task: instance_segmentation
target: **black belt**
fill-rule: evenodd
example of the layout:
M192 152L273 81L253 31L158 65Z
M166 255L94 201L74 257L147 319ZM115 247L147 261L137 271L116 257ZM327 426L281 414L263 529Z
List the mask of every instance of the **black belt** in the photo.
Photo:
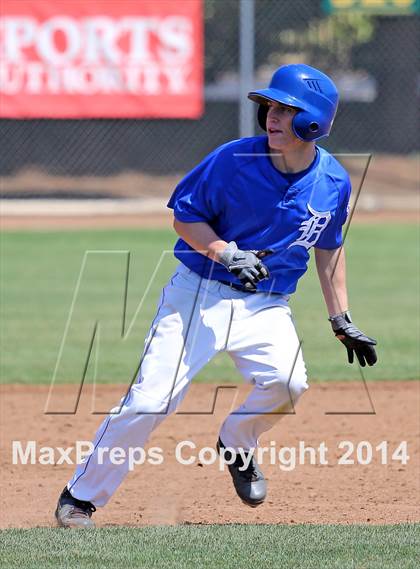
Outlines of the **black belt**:
M247 289L242 285L230 282L229 281L219 280L218 282L231 288L232 289L253 294L260 291L254 290L249 290ZM287 299L288 299L287 295L285 295L282 293L270 291L270 295L276 295L283 296Z
M242 292L253 293L258 292L255 290L250 290L246 288L242 285L230 282L229 281L219 280L220 283L229 287L232 289L237 290Z

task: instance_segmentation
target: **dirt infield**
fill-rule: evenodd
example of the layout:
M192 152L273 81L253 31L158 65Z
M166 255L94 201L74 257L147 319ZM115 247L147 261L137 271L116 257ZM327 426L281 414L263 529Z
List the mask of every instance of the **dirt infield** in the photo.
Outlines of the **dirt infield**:
M266 460L263 467L269 482L269 497L264 505L254 510L242 505L234 493L228 473L219 471L218 464L204 465L197 462L187 467L175 460L175 446L186 439L197 445L197 451L203 447L214 447L220 423L235 403L246 395L246 388L242 386L219 391L214 414L184 414L189 411L205 411L211 408L216 385L193 384L181 410L185 413L170 416L154 434L149 444L162 448L164 460L160 465L145 464L134 469L106 507L95 514L97 526L199 523L364 523L379 524L420 521L419 494L419 386L414 382L375 382L367 383L375 414L362 382L314 384L299 404L295 415L288 415L260 441L262 446L289 447L298 447L299 443L316 448L324 441L328 449L324 457L329 464L320 465L320 455L316 454L316 464L308 464L310 450L305 456L305 463L289 470L281 469L278 461L272 465ZM53 513L57 496L73 471L72 465L12 464L12 441L20 441L24 447L28 441L36 441L37 447L69 447L79 440L90 440L101 420L100 416L91 414L91 387L85 390L76 415L45 415L43 411L48 390L46 386L2 385L1 390L1 455L2 483L0 528L54 526ZM341 441L351 441L356 447L362 440L373 445L373 456L370 464L337 464L345 450L338 447ZM125 390L125 386L98 386L95 409L107 409L115 405ZM407 441L409 459L406 465L392 458L392 453L401 441ZM61 386L61 399L70 401L78 387ZM384 456L374 448L383 441L388 441L388 457ZM291 453L283 455L282 466L286 466ZM360 460L366 462L367 456L362 448ZM192 451L185 449L184 458L191 456ZM354 451L349 458L358 461Z

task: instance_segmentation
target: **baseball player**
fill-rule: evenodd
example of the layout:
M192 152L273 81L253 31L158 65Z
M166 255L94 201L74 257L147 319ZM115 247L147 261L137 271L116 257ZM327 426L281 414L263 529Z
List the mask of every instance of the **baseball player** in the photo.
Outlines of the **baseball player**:
M327 151L315 144L318 139L328 136L337 110L338 92L332 80L317 69L301 64L282 66L274 74L268 88L249 93L248 97L258 104L258 121L266 135L231 141L214 150L178 184L168 204L174 213L174 227L179 237L174 252L180 264L162 292L156 316L147 336L137 379L121 402L102 423L96 435L92 454L78 467L59 498L56 515L59 525L67 527L93 527L92 513L110 499L128 472L127 461L113 462L108 455L101 455L101 448L121 447L125 450L145 445L151 433L181 402L195 374L218 352L227 351L245 380L254 386L248 397L221 425L217 448L227 462L236 493L244 503L253 507L263 503L267 493L266 482L254 455L259 436L270 428L286 413L291 411L308 386L304 360L288 303L307 267L310 249L314 248L316 265L333 332L347 349L349 363L353 362L355 353L361 366L376 363L375 340L367 336L353 324L348 309L342 227L346 219L351 188L348 173Z

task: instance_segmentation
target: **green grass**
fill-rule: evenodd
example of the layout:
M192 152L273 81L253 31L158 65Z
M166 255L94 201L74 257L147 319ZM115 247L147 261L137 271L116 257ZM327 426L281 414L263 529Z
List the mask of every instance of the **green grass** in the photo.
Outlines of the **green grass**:
M1 536L3 545L1 557L2 566L8 569L70 568L85 569L109 567L114 569L141 568L172 568L183 569L260 567L266 569L416 569L419 565L419 524L404 524L391 526L269 525L183 526L105 529L86 531L75 531L55 529L3 530Z
M163 250L171 251L176 235L170 230L109 230L105 231L39 232L5 232L1 238L1 301L2 339L1 382L28 383L49 383L52 377L85 250L131 251L126 327L130 323ZM372 226L352 225L347 242L348 280L352 313L356 324L367 333L378 339L379 364L364 371L366 379L413 379L419 376L419 334L418 229L413 225L380 225ZM100 319L100 348L95 344L92 354L97 356L97 381L128 384L135 370L143 347L143 341L155 312L161 288L177 264L170 251L164 258L151 289L145 298L138 317L128 338L121 342L122 314L127 254L90 254L57 380L65 383L79 381L86 361L94 321ZM359 367L347 365L346 351L332 336L313 263L291 301L311 380L360 379ZM241 381L227 354L220 354L197 377L197 381L232 382ZM86 380L92 381L94 366L92 357Z

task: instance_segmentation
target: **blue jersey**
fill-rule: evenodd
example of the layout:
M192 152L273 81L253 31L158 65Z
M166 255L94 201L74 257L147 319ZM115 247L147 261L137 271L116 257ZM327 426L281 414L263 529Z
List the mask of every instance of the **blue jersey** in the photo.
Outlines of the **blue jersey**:
M235 241L241 250L272 249L276 252L263 260L270 272L270 279L259 282L256 290L289 294L295 292L298 280L307 270L310 248L335 249L342 245L342 226L346 220L351 189L349 175L339 162L324 149L316 146L316 157L311 167L300 176L281 175L270 160L267 135L236 140L223 145L212 152L179 183L168 203L168 207L173 209L176 220L187 223L204 222L210 225L218 236L227 242ZM240 283L222 264L214 263L205 256L195 251L183 240L179 239L175 246L175 256L189 268L205 278Z

